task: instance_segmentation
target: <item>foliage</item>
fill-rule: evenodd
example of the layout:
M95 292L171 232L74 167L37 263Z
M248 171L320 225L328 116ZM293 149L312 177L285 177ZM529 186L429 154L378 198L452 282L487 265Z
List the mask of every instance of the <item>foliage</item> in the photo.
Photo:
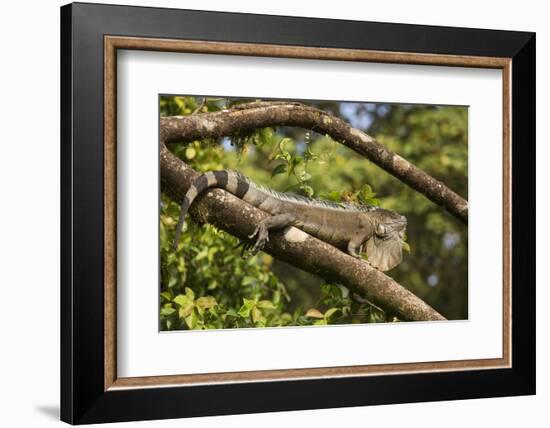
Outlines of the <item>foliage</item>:
M283 325L287 321L282 315L283 300L286 293L283 285L270 270L272 258L264 253L250 258L243 258L235 247L238 243L237 239L210 225L197 225L187 220L178 249L173 253L171 246L180 207L162 195L160 231L162 289L161 294L161 320L163 329L188 329L270 326Z
M171 146L175 154L198 171L237 169L257 182L280 191L289 191L334 201L377 205L395 210L408 217L408 245L413 251L390 275L450 318L465 318L467 305L467 228L448 215L443 210L366 160L327 136L298 128L259 129L247 135ZM338 284L327 284L321 279L291 267L263 253L247 258L241 256L238 239L210 225L197 225L186 219L184 231L176 254L170 249L180 207L163 194L161 202L160 231L161 269L160 315L162 330L313 325L397 321L377 307ZM385 104L307 103L334 113L353 124L358 121L381 142L445 183L462 195L467 196L467 112L465 108L389 105ZM185 115L218 110L246 100L172 96L161 98L161 115Z
M397 210L408 218L407 236L412 252L391 275L432 306L438 309L450 319L467 319L468 273L468 227L417 192L413 191L398 180L386 174L375 173L372 166L365 171L373 173L371 183L384 198L384 204L389 208ZM392 105L390 110L384 114L375 113L369 132L389 148L399 153L416 165L444 183L468 200L468 113L466 108L456 107L436 107Z

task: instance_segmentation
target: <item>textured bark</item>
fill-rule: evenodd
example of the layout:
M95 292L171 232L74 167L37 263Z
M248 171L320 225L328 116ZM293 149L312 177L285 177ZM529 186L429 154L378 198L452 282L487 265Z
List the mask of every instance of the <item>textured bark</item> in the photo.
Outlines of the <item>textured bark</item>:
M468 202L445 185L397 154L391 151L361 130L352 127L344 121L326 112L300 103L286 102L257 102L240 105L231 109L209 113L161 118L161 138L167 143L178 141L189 141L226 136L245 135L259 128L271 126L296 126L312 130L321 134L328 134L335 140L345 145L373 162L435 203L445 208L453 215L465 223L468 221Z
M292 227L285 231L272 233L264 251L303 270L316 274L328 280L333 280L348 286L351 290L368 299L376 305L404 320L444 320L444 317L412 293L388 276L370 266L367 262L352 257L330 245L311 236L298 229ZM259 222L269 215L223 190L213 189L198 197L191 208L190 213L196 221L210 223L226 231L244 241L250 242L248 236ZM199 174L171 153L164 144L161 143L160 162L163 191L172 199L181 203L186 191Z

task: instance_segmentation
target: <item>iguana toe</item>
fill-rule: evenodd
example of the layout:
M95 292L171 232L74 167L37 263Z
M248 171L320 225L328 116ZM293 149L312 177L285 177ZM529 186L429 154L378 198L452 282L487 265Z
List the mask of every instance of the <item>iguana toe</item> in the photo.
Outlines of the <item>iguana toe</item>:
M251 251L253 255L254 254L255 254L263 249L265 245L269 240L269 235L267 229L264 227L260 226L257 228L258 232L257 232L258 237ZM255 233L250 237L252 237L257 234Z
M257 226L251 235L247 236L250 238L252 238L257 235L260 229L260 228L261 227Z

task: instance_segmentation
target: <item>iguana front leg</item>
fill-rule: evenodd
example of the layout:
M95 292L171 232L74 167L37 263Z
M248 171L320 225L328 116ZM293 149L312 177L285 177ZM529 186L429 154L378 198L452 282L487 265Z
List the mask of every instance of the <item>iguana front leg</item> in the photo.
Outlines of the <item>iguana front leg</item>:
M362 251L362 248L365 242L373 233L369 230L360 230L349 242L347 248L347 253L356 258L359 258Z
M260 222L257 226L254 231L248 238L252 238L257 235L257 239L251 251L251 254L255 254L262 249L269 240L269 230L279 230L291 225L295 222L295 215L288 213L280 214L268 217Z

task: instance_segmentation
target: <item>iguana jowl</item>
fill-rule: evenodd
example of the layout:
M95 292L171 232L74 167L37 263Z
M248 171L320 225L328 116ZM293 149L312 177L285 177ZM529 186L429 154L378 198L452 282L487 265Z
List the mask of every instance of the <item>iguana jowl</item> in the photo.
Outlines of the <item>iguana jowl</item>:
M401 262L403 243L407 222L406 218L392 211L372 206L358 206L350 204L329 202L276 191L257 185L238 172L229 170L206 172L195 180L184 197L175 236L174 249L178 244L185 216L190 206L199 194L209 188L221 188L259 209L272 215L259 223L250 238L258 236L252 251L254 253L262 249L269 238L269 231L282 229L290 226L294 226L323 241L346 251L356 258L365 249L368 261L372 266L382 271L390 270Z

